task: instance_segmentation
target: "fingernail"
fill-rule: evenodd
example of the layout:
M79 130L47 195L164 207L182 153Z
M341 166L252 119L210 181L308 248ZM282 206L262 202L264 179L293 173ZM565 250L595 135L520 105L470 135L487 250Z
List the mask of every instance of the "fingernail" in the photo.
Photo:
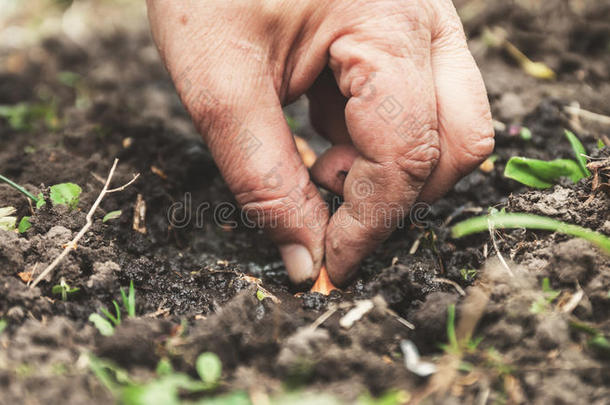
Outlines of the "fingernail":
M313 279L313 259L308 249L300 244L291 244L287 245L283 245L279 247L280 252L289 276L292 282L296 284L299 284Z

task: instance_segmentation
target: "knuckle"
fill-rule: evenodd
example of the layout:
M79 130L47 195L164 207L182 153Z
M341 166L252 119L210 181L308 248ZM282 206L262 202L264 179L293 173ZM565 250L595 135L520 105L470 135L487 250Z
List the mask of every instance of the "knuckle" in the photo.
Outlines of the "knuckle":
M422 136L413 141L408 143L407 147L397 156L394 162L398 167L400 171L408 175L415 183L421 183L425 181L439 161L441 153L438 131L434 129L427 129Z
M309 200L315 197L317 191L311 182L307 180L295 183L293 187L285 187L281 184L277 185L271 184L263 184L238 193L235 196L243 211L247 218L254 221L262 226L270 226L277 223L280 220L289 218L296 219L302 214L301 210Z
M432 33L433 35L432 39L435 40L451 41L452 44L460 46L466 46L466 37L463 26L452 1L450 0L435 1L435 14Z
M493 151L495 146L493 125L490 117L479 120L470 127L468 131L469 136L468 141L464 145L464 159L468 165L477 164L486 159Z

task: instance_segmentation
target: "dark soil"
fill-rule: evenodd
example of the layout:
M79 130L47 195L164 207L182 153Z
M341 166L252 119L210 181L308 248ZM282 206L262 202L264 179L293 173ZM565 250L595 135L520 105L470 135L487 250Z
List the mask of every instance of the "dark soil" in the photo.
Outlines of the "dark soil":
M326 297L297 291L290 283L278 253L262 233L239 224L239 212L227 210L233 200L204 144L191 126L145 30L135 29L102 36L84 48L59 35L28 49L0 48L0 104L37 103L54 106L55 126L35 119L29 129L17 130L0 118L0 172L36 194L64 181L78 184L84 189L76 211L49 203L35 211L24 197L0 183L0 207L14 206L19 217L31 215L32 228L23 234L0 231L0 317L9 324L0 335L0 403L110 404L112 396L88 366L88 353L113 361L139 380L151 379L159 359L168 358L176 369L194 375L196 356L206 351L217 353L223 364L222 383L210 396L244 389L253 399L293 390L323 392L349 403L367 392L376 396L397 388L429 403L475 403L604 404L610 401L610 355L577 326L583 324L610 338L610 259L587 242L558 234L520 230L496 231L495 240L514 277L499 263L489 233L451 240L449 225L492 207L544 215L610 234L610 198L603 188L593 192L590 178L575 184L564 182L546 191L531 191L502 175L507 159L516 155L547 159L572 157L570 146L563 136L563 127L573 130L596 159L608 158L608 149L597 151L597 144L610 128L566 113L563 107L577 100L583 108L610 115L610 2L568 2L557 0L530 9L511 2L485 2L479 13L464 19L471 46L486 79L495 116L507 129L497 129L496 160L492 172L477 170L458 183L452 192L434 205L412 213L412 223L397 232L362 264L360 275L349 288ZM112 185L119 186L140 172L140 178L124 191L107 196L96 215L93 227L51 276L34 288L29 288L18 273L40 273L84 225L87 211L98 195L115 156L121 159ZM501 51L484 47L479 35L485 25L504 27L513 43L533 59L545 62L559 74L556 81L546 83L528 76ZM477 348L463 353L463 370L449 377L446 356L439 345L447 342L447 315L450 304L457 304L458 332L475 326L474 335L483 338ZM132 279L136 289L136 318L123 321L112 336L102 337L88 320L90 314L110 306ZM447 391L406 370L400 344L406 338L413 341L428 361L438 363ZM301 101L286 110L301 123L299 133L319 149L323 144L304 119L306 106ZM358 300L373 299L375 306L348 330L338 323ZM145 234L133 230L134 207L139 194L146 203ZM546 302L541 283L545 277L560 295L539 311L532 311L532 303ZM62 278L71 286L81 288L65 301L50 291ZM529 142L512 133L510 125L528 126L534 135ZM64 84L57 75L65 70L81 75L75 86ZM168 221L171 213L191 215L185 226ZM483 296L484 309L477 315L468 299ZM257 299L257 283L278 299ZM103 214L122 209L121 218L102 223ZM332 315L315 329L310 325L331 308ZM573 306L570 300L582 290L582 297ZM22 60L19 70L7 61ZM455 1L458 6L477 2Z

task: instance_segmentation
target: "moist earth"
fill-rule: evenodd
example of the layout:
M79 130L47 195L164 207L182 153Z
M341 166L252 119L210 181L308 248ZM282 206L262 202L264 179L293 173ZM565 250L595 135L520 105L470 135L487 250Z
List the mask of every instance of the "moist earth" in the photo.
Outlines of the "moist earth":
M148 32L142 28L103 34L83 48L64 36L51 36L26 49L0 48L0 105L27 103L44 106L45 116L18 130L8 120L0 119L0 172L49 202L38 210L6 184L0 184L0 207L15 206L18 218L30 214L32 227L24 233L0 231L0 318L8 323L0 338L0 403L110 404L114 397L90 368L90 354L115 363L141 382L154 378L158 361L168 359L175 369L195 376L195 361L202 352L214 352L223 364L221 384L204 397L244 390L252 399L289 392L324 393L350 404L363 395L381 396L392 390L404 390L412 399L432 403L463 403L606 404L610 395L610 353L597 339L610 336L610 259L590 243L556 233L518 229L479 234L456 240L450 237L450 226L460 220L487 212L489 207L543 215L610 234L610 200L605 187L594 189L591 177L574 184L566 180L547 190L532 190L502 176L507 159L515 155L546 159L574 157L562 130L567 127L578 135L593 161L607 161L610 152L597 146L610 133L606 123L574 116L564 108L576 101L585 109L610 115L610 2L505 2L455 1L463 16L470 46L483 72L496 122L496 155L491 170L476 170L433 206L420 205L411 211L409 221L365 261L352 285L327 297L291 286L277 250L261 231L243 226L231 195L203 142L194 130L155 51ZM120 159L112 184L118 186L141 174L134 184L104 199L89 231L57 269L33 289L26 282L47 266L86 223L86 214L99 194L114 158ZM557 73L556 81L541 81L525 74L505 52L487 47L481 35L488 26L502 26L512 42L532 59L543 61ZM112 336L102 336L88 319L102 307L110 308L132 280L136 291L136 318L124 319ZM412 340L426 361L437 363L437 374L423 378L406 369L401 341ZM72 181L84 189L76 209L50 204L49 185ZM319 151L325 146L307 122L307 103L302 99L285 110L299 124L296 131ZM470 346L457 354L448 348L448 309L455 305L457 335L470 338ZM341 325L343 317L361 300L371 300L373 307L349 328ZM51 290L62 280L79 290L63 300ZM134 230L137 200L145 201L146 213L140 219L146 233ZM533 132L531 141L515 135L515 126L525 126ZM121 209L120 218L102 223L103 215ZM545 277L554 296L541 288ZM76 73L68 84L65 72Z

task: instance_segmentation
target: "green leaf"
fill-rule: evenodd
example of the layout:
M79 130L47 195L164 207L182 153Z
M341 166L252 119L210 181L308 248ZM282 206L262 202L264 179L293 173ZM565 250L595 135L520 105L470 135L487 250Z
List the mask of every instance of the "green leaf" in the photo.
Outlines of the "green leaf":
M542 189L552 187L558 179L562 177L567 177L576 182L585 177L582 173L580 166L574 161L567 159L559 159L551 161L546 161L521 157L512 157L507 164L504 173L505 176L528 186Z
M584 147L580 141L571 131L565 130L565 135L570 143L574 152L576 159L581 170L582 177L587 177L591 175L589 171L586 166L587 164L587 158L583 155L586 155L586 151Z
M93 312L89 317L89 321L93 323L94 325L99 331L103 336L111 336L114 332L114 328L110 322L98 314Z
M116 300L114 300L112 301L115 309L116 317L116 323L117 325L121 323L121 313L120 308Z
M377 398L372 397L368 392L359 396L357 402L358 405L399 405L407 403L410 400L411 396L409 392L402 390L397 390L393 389L384 393L384 394Z
M64 290L64 287L61 285L54 285L52 288L52 294L57 295L61 294Z
M112 220L120 217L122 213L122 211L120 210L115 210L117 211L112 211L106 214L103 218L102 222L104 223L110 220Z
M133 280L130 281L129 292L127 296L122 288L120 290L124 307L128 313L128 317L135 317L135 290Z
M179 390L184 390L191 393L198 392L205 390L207 386L199 381L194 380L188 375L181 373L174 373L162 377L145 384L128 386L123 389L121 398L123 404L130 405L178 405L184 403L180 401Z
M206 384L213 387L219 380L221 376L222 370L222 364L220 360L216 354L210 352L206 352L199 355L196 361L196 369L202 381Z
M20 221L18 226L18 230L20 233L24 233L31 228L32 225L31 224L29 220L30 218L30 216L24 216Z
M167 375L171 374L173 372L173 368L171 362L166 358L162 358L158 363L158 364L156 368L156 374L160 376Z
M13 105L0 105L0 117L4 117L8 122L11 128L18 131L31 129L37 122L42 122L52 129L56 128L58 125L57 111L55 103L51 102L42 102L38 103L21 103Z
M115 325L113 326L117 326L121 323L120 316L120 311L116 316L109 312L106 308L102 307L101 306L100 310L104 315L109 320Z
M553 290L550 285L550 281L548 277L545 277L542 281L542 290L545 294L547 299L551 302L553 301L560 295L561 291Z
M606 337L601 334L598 334L592 338L588 341L589 346L607 355L610 355L610 342Z
M602 149L606 146L602 140L600 139L598 139L597 143L597 147L598 149Z
M6 320L2 319L0 319L0 333L2 333L6 328L8 326L8 322Z
M266 297L266 295L263 291L259 289L256 293L256 296L259 301L263 301Z
M447 332L448 340L448 349L453 353L459 353L460 350L457 338L455 327L455 304L451 304L448 308Z
M65 205L72 209L75 209L79 201L79 197L82 191L81 187L73 183L62 183L50 187L50 198L54 206L55 205Z
M46 202L42 193L39 193L37 197L36 204L36 209L39 209L46 204Z
M519 134L521 138L522 139L528 141L532 139L532 134L530 129L526 127L522 127Z
M575 225L563 222L550 218L536 215L523 213L498 213L493 215L474 217L461 222L453 226L451 230L453 238L460 238L475 233L488 231L490 227L498 229L510 229L519 228L545 230L552 231L584 239L596 245L606 253L610 255L610 238L598 232Z

